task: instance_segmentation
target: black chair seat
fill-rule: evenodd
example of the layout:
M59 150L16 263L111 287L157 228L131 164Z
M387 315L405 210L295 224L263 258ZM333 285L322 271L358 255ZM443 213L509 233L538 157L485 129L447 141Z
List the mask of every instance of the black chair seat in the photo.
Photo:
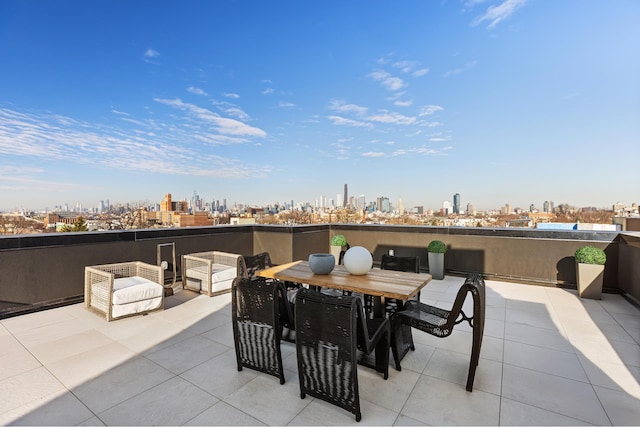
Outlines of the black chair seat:
M451 335L455 326L462 322L468 322L472 329L472 350L466 389L472 391L475 374L479 359L484 329L485 315L485 284L482 275L472 274L465 281L459 290L451 310L443 309L415 301L409 301L405 306L405 310L394 313L391 318L392 326L392 350L397 370L401 370L400 362L409 350L415 350L411 329L412 327L441 338ZM471 294L473 299L473 316L468 316L462 309L467 294Z

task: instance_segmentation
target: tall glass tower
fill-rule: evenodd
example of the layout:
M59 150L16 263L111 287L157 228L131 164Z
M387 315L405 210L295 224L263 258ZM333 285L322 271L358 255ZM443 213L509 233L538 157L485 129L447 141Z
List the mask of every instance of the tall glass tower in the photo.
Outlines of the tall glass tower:
M461 204L460 195L459 193L455 193L453 196L453 213L456 214L460 214L460 210Z
M348 188L346 182L344 185L344 192L343 203L343 207L347 207L348 201Z

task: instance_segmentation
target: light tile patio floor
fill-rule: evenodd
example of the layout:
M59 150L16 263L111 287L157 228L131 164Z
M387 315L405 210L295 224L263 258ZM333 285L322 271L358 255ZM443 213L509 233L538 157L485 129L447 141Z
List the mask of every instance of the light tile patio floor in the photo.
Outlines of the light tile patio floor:
M246 369L238 373L235 362L229 294L210 298L183 290L168 298L165 311L108 322L78 304L0 321L0 425L357 425L352 414L311 397L299 398L295 345L285 342L282 346L287 383L280 385L277 378ZM605 294L602 300L580 300L574 291L487 280L487 307L485 336L473 393L464 390L471 346L470 328L461 327L445 340L415 331L416 351L406 355L401 373L391 368L388 381L366 367L358 367L363 418L359 425L640 425L640 310L619 295ZM433 281L422 293L422 301L448 308L464 278L448 275L443 281Z

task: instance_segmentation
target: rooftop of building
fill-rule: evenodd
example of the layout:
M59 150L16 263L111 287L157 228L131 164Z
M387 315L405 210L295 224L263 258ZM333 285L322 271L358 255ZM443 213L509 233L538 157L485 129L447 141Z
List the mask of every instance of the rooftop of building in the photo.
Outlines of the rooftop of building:
M356 425L355 418L348 412L308 396L303 401L299 395L295 346L285 341L282 346L286 383L280 386L277 378L245 368L239 373L235 361L229 293L211 298L178 288L176 293L166 299L165 311L108 322L77 304L0 320L0 425ZM416 351L408 353L400 373L391 367L388 381L367 367L358 368L363 425L635 425L640 418L640 310L620 294L603 294L602 300L579 299L575 290L487 280L487 306L485 335L473 392L464 390L471 346L470 330L461 327L445 340L415 331ZM450 306L464 278L448 274L444 280L433 280L422 293L422 301L445 307Z

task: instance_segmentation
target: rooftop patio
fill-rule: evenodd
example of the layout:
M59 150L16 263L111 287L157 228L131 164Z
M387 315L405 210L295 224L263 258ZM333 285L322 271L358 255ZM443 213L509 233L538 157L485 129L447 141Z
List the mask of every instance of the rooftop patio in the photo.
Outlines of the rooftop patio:
M230 294L210 297L182 290L167 298L165 311L108 322L86 309L81 303L0 320L0 424L60 425L357 425L351 413L308 396L303 401L299 396L295 345L282 342L286 384L280 385L277 378L246 369L237 372L230 317ZM487 280L487 307L485 336L473 393L464 390L472 338L463 326L444 340L415 331L416 350L405 357L401 373L392 368L387 382L369 368L358 367L364 425L637 425L640 421L640 310L619 294L604 294L602 300L579 299L574 290ZM448 274L443 281L434 280L422 291L422 301L449 307L464 277Z

